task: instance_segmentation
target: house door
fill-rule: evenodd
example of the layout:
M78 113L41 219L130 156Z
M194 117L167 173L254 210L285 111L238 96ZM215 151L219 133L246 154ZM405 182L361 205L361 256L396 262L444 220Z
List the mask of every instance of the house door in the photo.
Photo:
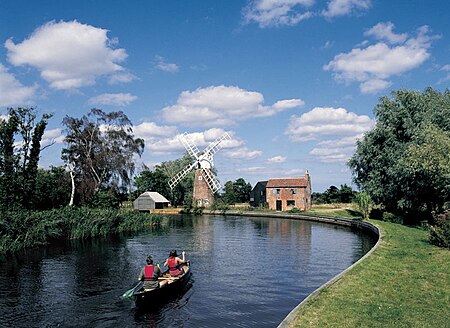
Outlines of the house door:
M282 201L280 200L276 200L276 210L278 211L282 211Z

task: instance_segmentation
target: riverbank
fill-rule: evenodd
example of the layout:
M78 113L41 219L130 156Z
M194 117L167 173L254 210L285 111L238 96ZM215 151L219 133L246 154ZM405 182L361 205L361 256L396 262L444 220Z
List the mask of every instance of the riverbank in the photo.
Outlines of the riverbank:
M450 323L450 272L449 268L450 254L448 250L435 247L428 243L428 232L418 229L387 222L377 221L370 221L382 230L383 236L379 246L370 256L343 276L339 281L328 288L323 289L319 296L306 304L290 327L447 327Z
M1 213L0 222L0 254L15 252L23 249L45 245L56 239L84 239L137 231L144 229L147 226L157 224L161 218L160 216L137 212L129 209L96 209L84 207L80 207L56 209L47 211L8 211Z

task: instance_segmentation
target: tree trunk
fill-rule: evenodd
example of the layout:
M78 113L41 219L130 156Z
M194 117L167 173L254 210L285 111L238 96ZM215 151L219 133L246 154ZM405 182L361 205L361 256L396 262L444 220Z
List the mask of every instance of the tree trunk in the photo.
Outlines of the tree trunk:
M69 203L69 207L72 207L74 205L75 187L75 179L74 168L69 166L69 175L70 173L72 187L71 191L71 195Z

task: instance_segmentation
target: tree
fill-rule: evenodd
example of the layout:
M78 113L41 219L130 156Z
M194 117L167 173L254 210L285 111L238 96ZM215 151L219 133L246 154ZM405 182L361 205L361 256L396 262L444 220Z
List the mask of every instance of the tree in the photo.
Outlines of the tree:
M41 140L51 115L49 114L43 114L40 120L36 124L36 109L32 107L29 108L19 107L17 108L8 108L8 120L0 120L0 204L4 205L13 206L17 205L27 208L31 208L35 190L38 165L41 149ZM16 136L20 137L16 142Z
M250 198L250 193L252 189L251 185L242 178L239 178L233 182L234 181L227 181L224 185L224 191L221 196L224 202L227 204L244 203L249 202Z
M371 212L372 202L370 196L365 192L360 192L356 194L355 201L357 207L364 219L368 219L369 218L370 210Z
M70 176L63 166L51 167L49 170L41 168L37 170L36 187L34 196L32 200L33 208L42 210L62 207L67 205L70 197Z
M192 203L192 198L194 179L194 172L190 172L186 177L177 184L173 190L171 190L168 183L170 179L183 169L192 164L193 158L186 152L183 157L172 161L167 161L155 166L153 170L146 168L136 177L135 176L134 184L137 189L138 196L141 192L150 191L156 191L171 201L172 205L177 206Z
M430 219L432 211L441 211L445 202L449 200L448 173L445 169L449 154L445 154L448 135L450 131L450 93L447 89L443 94L428 87L424 92L401 90L392 93L392 98L382 97L374 110L376 124L374 128L366 134L362 140L358 141L356 150L348 164L352 171L355 183L363 190L367 192L375 203L380 204L388 211L410 219L420 220L425 215ZM436 166L430 163L441 163Z
M70 171L72 182L72 194L70 202L71 206L77 193L80 203L88 203L101 188L105 189L108 186L130 186L131 180L135 167L133 159L135 155L141 156L144 149L144 140L134 137L131 121L122 111L106 113L99 109L94 108L88 114L81 117L80 119L66 116L63 121L67 131L65 139L66 148L62 149L62 157Z

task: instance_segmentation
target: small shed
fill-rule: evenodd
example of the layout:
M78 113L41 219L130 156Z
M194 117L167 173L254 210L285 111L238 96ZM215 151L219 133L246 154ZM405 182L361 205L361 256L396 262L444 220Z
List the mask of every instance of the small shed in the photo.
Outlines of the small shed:
M168 207L170 202L163 196L157 192L153 192L149 191L143 193L133 202L133 206L135 210L143 211L147 211L157 209L162 209Z

